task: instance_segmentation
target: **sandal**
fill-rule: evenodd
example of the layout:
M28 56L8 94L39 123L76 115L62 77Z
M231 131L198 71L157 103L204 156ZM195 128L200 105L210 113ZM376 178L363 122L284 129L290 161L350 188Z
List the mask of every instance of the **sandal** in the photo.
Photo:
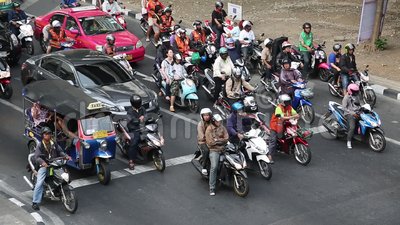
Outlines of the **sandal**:
M129 162L128 166L130 170L134 170L135 166L136 165L132 162Z
M171 112L175 112L174 106L170 106L170 110Z

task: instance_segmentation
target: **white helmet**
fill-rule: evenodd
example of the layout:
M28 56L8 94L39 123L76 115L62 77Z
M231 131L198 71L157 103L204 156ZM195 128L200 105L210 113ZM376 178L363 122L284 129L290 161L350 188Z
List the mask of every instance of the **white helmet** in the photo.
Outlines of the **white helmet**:
M223 120L221 116L219 115L221 114L214 114L213 119L215 121L219 122Z
M232 75L237 78L241 78L242 74L242 70L238 67L234 67L234 69L232 71Z
M253 25L249 22L251 21L244 21L242 25L243 27L243 28L247 26L251 26L250 27Z
M207 114L212 114L212 112L210 108L203 108L202 110L201 108L200 115Z
M61 27L61 25L60 21L56 20L55 19L52 23L52 27Z
M266 38L263 43L264 46L271 45L273 40L269 38Z
M291 46L293 45L289 43L291 42L285 41L282 43L282 49L285 49L283 48Z
M282 103L287 101L291 101L291 97L287 94L283 94L279 96L279 101Z

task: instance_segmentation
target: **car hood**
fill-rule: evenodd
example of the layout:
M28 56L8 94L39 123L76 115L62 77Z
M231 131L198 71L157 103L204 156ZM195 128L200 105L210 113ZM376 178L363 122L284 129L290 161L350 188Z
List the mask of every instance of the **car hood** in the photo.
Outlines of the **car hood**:
M136 45L136 44L139 39L134 35L128 31L119 31L112 34L114 35L116 40L115 44L117 47L122 46ZM95 43L99 45L103 45L106 44L106 36L109 34L97 34L99 35L90 36L86 36L85 39Z

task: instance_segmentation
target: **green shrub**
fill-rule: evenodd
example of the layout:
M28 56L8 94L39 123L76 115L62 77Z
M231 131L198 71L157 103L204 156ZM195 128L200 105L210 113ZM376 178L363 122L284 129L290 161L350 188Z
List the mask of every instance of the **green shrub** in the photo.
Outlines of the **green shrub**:
M385 49L387 45L387 39L385 38L379 38L375 41L374 45L375 44L376 49L381 51Z

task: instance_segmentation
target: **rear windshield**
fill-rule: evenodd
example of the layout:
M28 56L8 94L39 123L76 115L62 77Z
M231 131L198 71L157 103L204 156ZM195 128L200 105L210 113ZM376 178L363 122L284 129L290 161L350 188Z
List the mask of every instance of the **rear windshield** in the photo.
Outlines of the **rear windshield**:
M109 60L111 61L106 61L84 64L86 65L80 65L75 67L77 74L82 86L86 88L98 86L105 86L118 83L122 83L130 81L131 79L127 72L120 67L116 62Z

